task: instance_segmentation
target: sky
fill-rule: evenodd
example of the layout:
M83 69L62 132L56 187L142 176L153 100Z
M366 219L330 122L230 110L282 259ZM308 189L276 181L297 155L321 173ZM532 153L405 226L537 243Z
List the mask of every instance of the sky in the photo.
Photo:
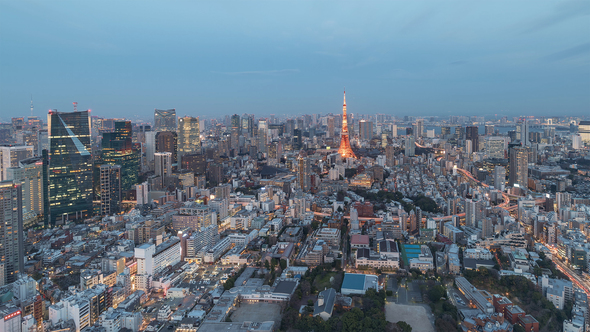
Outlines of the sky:
M178 114L210 118L233 114L292 116L303 114L341 112L343 88L347 90L347 108L350 113L426 116L472 115L495 116L590 116L590 1L176 1L0 1L0 120L7 121L13 116L29 116L31 95L35 106L34 115L45 117L48 110L72 111L72 102L78 102L78 109L91 109L94 116L151 119L154 109L176 108Z

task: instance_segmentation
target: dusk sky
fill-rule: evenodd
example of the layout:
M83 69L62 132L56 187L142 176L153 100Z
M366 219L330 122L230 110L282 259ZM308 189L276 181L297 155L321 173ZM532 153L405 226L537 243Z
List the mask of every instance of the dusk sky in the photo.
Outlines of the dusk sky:
M79 109L91 109L94 116L152 119L154 108L176 108L178 115L189 115L207 118L236 113L289 115L341 112L342 90L346 87L348 112L422 116L475 115L569 115L578 116L590 114L590 1L357 1L236 1L205 2L197 1L0 1L0 119L7 122L11 116L28 116L31 94L35 105L35 115L45 117L48 110L71 111L73 101L79 102Z

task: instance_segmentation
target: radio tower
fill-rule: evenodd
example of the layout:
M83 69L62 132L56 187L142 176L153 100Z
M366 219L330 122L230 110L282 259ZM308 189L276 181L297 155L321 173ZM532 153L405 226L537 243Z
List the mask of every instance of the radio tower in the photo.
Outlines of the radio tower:
M341 139L340 146L338 152L343 158L356 158L356 156L352 150L349 139L349 134L348 130L347 117L346 105L345 94L345 90L344 93L343 113L342 124Z
M32 94L31 97L31 101L30 105L31 117L33 117L33 109L34 111L33 103Z
M75 112L77 112L77 105L78 103L77 102L73 102L74 113Z

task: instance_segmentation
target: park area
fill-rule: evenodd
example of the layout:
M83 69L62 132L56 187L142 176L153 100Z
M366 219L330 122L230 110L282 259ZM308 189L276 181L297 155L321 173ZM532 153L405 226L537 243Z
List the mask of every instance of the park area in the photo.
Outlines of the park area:
M399 321L403 321L407 323L412 327L412 331L435 332L434 328L431 323L431 319L429 318L425 308L421 306L411 305L401 305L393 302L385 303L386 320L393 323L397 323Z

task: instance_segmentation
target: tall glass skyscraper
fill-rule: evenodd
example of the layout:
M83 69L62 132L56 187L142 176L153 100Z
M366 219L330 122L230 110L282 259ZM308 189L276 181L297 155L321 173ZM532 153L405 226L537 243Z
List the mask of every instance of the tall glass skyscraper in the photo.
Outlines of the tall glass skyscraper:
M0 263L2 266L2 273L0 276L0 287L18 280L18 274L24 272L24 250L23 227L22 200L22 191L21 186L16 184L12 181L2 181L0 184L0 234L2 234L0 241Z
M134 185L138 183L138 178L140 170L140 150L134 147L132 141L132 126L130 121L117 121L115 124L115 131L110 133L103 133L102 146L102 164L117 165L121 165L121 190L131 190Z
M90 217L92 210L92 164L89 111L70 112L70 113L50 111L48 115L49 141L49 167L48 171L49 183L48 194L49 212L48 219L52 226L63 221Z
M178 132L178 160L180 163L182 155L190 154L201 153L200 126L199 119L195 117L190 117L182 117L179 119Z
M161 110L155 108L154 117L155 124L154 127L154 131L159 132L163 131L167 131L176 132L177 130L176 113L175 109Z

